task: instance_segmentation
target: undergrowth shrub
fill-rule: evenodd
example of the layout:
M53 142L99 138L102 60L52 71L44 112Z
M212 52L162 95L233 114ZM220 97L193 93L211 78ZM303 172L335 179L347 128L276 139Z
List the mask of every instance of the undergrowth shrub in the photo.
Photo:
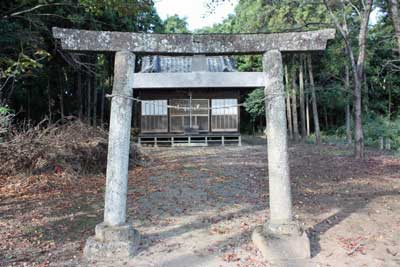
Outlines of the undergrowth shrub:
M378 116L374 115L376 116L371 116L364 121L364 133L365 145L370 146L379 146L380 138L384 138L384 140L391 139L391 148L396 150L400 149L400 117L390 120L386 117L382 116Z
M363 119L364 141L366 146L374 147L378 148L380 145L380 140L382 137L385 143L390 139L391 145L391 149L400 151L400 117L395 118L390 120L385 116L375 115L373 114ZM345 126L341 126L336 129L331 129L328 131L321 131L321 142L329 144L347 144L346 135L346 130ZM311 134L306 140L307 143L315 143L315 134ZM352 131L354 134L354 129L352 126Z
M13 119L15 114L13 112L8 106L1 106L0 104L0 142L3 142L3 140L7 135L9 131L11 125L12 119Z

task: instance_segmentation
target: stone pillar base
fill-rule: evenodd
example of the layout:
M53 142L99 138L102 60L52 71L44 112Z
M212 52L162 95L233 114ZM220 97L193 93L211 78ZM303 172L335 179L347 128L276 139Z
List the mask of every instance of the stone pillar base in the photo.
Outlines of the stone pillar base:
M129 258L135 255L139 244L140 238L139 233L129 225L116 226L110 227L103 223L96 225L95 232L95 236L87 239L83 253L86 260L94 260L99 261L116 260L121 259L121 260Z
M260 226L256 228L252 235L252 239L254 244L261 252L265 260L277 264L280 266L292 266L291 263L298 262L303 262L307 259L310 259L310 242L306 233L300 229L300 228L295 222L290 224L274 225L267 224L266 226ZM305 266L309 266L305 262ZM302 266L304 265L294 265L297 266Z

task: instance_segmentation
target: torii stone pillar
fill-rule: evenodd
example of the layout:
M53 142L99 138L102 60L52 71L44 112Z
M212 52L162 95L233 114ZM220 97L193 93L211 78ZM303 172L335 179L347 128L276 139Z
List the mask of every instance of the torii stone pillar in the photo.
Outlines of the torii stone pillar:
M285 106L281 51L276 50L272 50L265 53L263 57L263 65L265 76L265 85L267 125L268 157L269 195L270 219L264 226L256 228L252 236L253 241L260 250L265 258L271 262L288 262L310 258L310 243L306 234L293 219L292 214L292 205L289 168Z
M116 52L115 59L114 75L113 96L111 106L108 151L104 216L104 222L97 225L95 229L95 236L88 238L84 251L85 258L89 260L105 260L108 258L118 259L128 258L134 255L139 243L139 233L126 223L126 209L128 178L128 171L131 127L132 105L132 100L122 96L132 97L133 93L133 82L135 63L135 55L128 51Z

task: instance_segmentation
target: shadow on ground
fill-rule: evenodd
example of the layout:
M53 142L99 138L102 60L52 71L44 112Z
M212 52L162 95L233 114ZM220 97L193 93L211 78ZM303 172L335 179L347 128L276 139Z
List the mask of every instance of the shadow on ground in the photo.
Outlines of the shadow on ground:
M265 145L237 147L187 148L147 148L143 151L152 158L145 168L138 168L129 172L128 213L130 222L139 230L143 238L135 266L148 266L144 259L163 259L163 266L176 266L180 262L202 261L203 265L210 260L211 267L218 259L223 263L232 264L230 254L234 254L243 261L255 259L255 266L264 266L250 241L250 235L254 227L264 222L268 215L268 195L267 158ZM371 153L365 161L353 160L348 149L329 146L295 145L290 147L290 162L294 209L307 230L312 243L312 257L319 259L325 236L329 230L341 224L354 214L365 210L376 199L388 196L399 196L398 186L400 169L400 162L398 158ZM94 226L102 220L103 188L94 193L89 190L80 191L78 186L74 196L66 194L54 199L4 199L0 205L0 222L10 223L21 219L21 213L26 226L22 231L9 232L5 238L10 242L21 243L28 239L26 247L10 253L8 249L1 248L0 253L8 255L7 264L25 262L26 254L41 261L49 260L61 266L68 265L64 260L72 255L80 256L84 241L94 233ZM56 249L28 250L35 244L33 240L44 242L54 242ZM37 223L32 223L32 215L41 214ZM78 243L70 248L65 248L68 243ZM43 256L52 250L52 256ZM172 256L174 250L181 252ZM83 184L82 188L93 186Z

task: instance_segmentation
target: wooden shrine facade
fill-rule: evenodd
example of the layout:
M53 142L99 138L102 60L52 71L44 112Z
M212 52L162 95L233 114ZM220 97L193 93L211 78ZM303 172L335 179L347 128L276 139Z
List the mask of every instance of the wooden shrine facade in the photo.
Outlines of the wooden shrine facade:
M223 74L231 75L236 72L235 63L231 57L223 56L196 56L145 56L142 60L141 72L135 74L138 89L134 91L134 96L142 101L134 105L134 127L139 129L140 141L154 143L156 138L161 142L172 144L174 140L186 141L190 143L195 140L202 140L203 145L209 141L208 137L218 137L222 143L222 136L239 136L240 128L240 110L238 104L243 93L247 92L247 88L205 87L199 83L197 78L203 74L204 79L209 79L209 75L215 75L217 81L223 85ZM141 77L152 77L152 83L146 85L147 80ZM193 75L192 80L183 81L187 75ZM165 83L171 81L177 84L172 83L167 88ZM259 84L263 82L262 77L257 77ZM196 139L182 138L190 136L199 138ZM156 86L156 81L159 76L160 84ZM186 83L185 88L180 84Z

